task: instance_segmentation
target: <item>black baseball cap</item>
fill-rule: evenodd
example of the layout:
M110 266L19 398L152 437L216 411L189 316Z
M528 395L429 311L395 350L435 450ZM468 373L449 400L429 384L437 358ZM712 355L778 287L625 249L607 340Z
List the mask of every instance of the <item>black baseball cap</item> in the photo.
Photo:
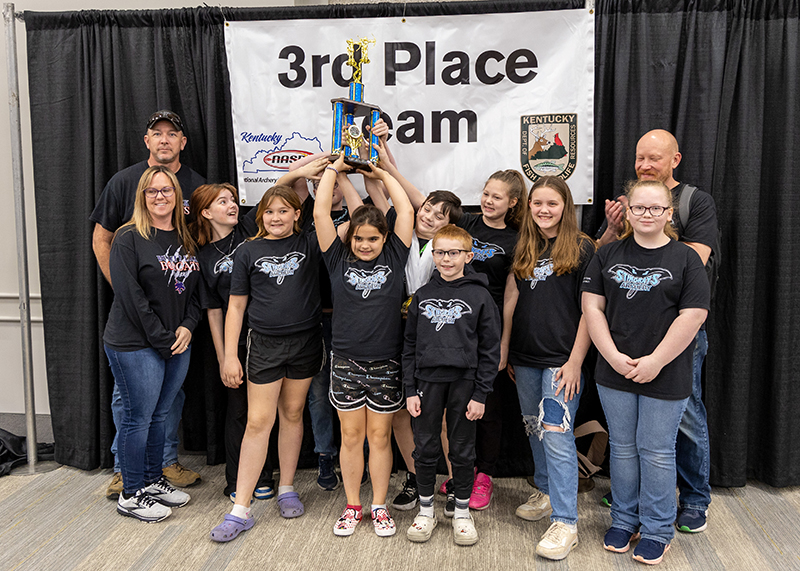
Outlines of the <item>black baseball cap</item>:
M178 131L183 131L182 119L174 112L167 110L160 110L151 115L147 123L147 129L150 129L159 121L165 120L171 122Z

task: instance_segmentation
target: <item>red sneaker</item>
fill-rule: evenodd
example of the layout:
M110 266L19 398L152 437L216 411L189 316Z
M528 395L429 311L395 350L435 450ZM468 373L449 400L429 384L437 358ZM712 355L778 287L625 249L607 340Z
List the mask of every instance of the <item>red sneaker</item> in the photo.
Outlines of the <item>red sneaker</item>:
M446 479L441 485L438 490L438 493L442 495L447 495L447 483L451 481L451 479Z
M489 507L493 491L493 483L491 477L484 473L477 473L474 482L469 504L469 508L476 510L484 510Z

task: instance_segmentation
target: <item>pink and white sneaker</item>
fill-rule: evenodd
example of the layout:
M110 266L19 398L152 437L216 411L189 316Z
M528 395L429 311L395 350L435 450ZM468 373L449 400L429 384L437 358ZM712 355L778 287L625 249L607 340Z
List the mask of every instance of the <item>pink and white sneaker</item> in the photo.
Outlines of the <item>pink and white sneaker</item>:
M372 520L375 531L378 536L383 537L393 536L396 532L396 525L386 508L377 508L372 511Z
M348 506L343 512L341 516L334 525L333 530L335 535L340 536L349 536L353 534L356 527L362 518L362 512Z
M447 495L447 483L451 481L451 479L447 478L441 485L438 490L438 493L442 495Z
M493 483L491 477L484 473L477 473L474 482L469 504L469 509L480 510L484 510L489 507L493 491Z

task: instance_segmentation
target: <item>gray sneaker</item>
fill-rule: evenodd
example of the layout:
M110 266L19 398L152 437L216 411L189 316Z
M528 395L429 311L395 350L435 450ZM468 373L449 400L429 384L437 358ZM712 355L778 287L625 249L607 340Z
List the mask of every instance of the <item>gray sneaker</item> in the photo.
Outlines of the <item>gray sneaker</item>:
M528 521L537 521L551 514L552 512L549 496L537 489L531 494L526 502L518 507L515 512L517 516Z
M162 505L170 507L181 507L190 501L190 495L182 491L178 490L170 484L166 477L162 476L158 481L145 487L144 491Z
M141 489L128 499L124 499L124 494L121 493L118 500L117 511L122 515L135 518L150 523L161 521L167 517L172 513L170 508L157 502L153 497Z

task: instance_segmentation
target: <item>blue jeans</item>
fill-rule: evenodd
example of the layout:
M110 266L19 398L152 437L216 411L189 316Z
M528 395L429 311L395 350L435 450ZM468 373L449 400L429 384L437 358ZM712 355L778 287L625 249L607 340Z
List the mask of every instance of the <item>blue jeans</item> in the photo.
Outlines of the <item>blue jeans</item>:
M675 445L678 429L688 399L676 400L662 400L613 389L598 385L598 391L609 427L611 488L613 496L611 510L612 526L633 533L640 530L642 537L669 544L674 536L674 523L676 516L675 488L676 484Z
M555 380L558 368L544 369L518 366L514 368L516 376L516 385L524 422L535 464L534 481L541 492L549 494L552 510L551 521L575 525L578 519L577 500L579 472L573 427L575 415L579 406L580 392L567 403L564 399L564 391L554 396L560 382ZM562 427L564 432L543 429L543 424ZM585 384L582 374L580 388Z
M711 490L709 482L710 466L710 451L706 409L702 400L702 387L701 382L702 366L708 350L707 332L701 329L696 336L693 354L693 384L692 391L679 427L676 449L677 479L679 491L679 504L681 509L693 509L704 511L708 508L711 498Z
M191 347L183 353L164 360L157 351L151 348L128 352L116 351L106 345L105 349L122 401L122 412L118 436L118 452L125 493L130 494L161 478L165 435L165 420L187 373L190 361Z
M178 451L179 439L178 432L185 400L185 392L181 386L171 407L165 422L165 437L162 467L165 468L174 464L178 461ZM115 382L113 387L111 407L113 421L116 431L111 447L111 451L114 456L114 472L120 472L120 466L119 457L117 453L118 441L123 406L117 383Z
M311 419L313 436L315 444L314 453L334 456L337 452L334 442L333 427L334 410L328 397L328 392L330 384L330 351L332 335L332 313L322 313L322 322L323 340L326 352L326 358L322 370L313 377L308 394L308 406Z

